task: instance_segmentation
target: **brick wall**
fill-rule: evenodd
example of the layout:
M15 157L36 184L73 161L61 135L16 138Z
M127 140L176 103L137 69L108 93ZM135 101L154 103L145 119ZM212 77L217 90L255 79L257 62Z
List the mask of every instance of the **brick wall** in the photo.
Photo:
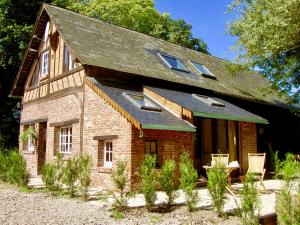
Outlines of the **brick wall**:
M60 95L58 94L54 97L45 98L37 100L23 104L23 108L21 114L21 123L23 122L30 121L48 118L47 125L45 128L47 132L45 135L46 141L46 162L52 161L55 158L55 154L58 149L59 137L58 139L59 132L59 128L57 127L50 126L51 123L55 123L70 120L70 118L80 118L81 114L82 92L82 88L77 88L72 92L65 94ZM34 153L26 151L24 144L20 140L20 149L24 156L27 161L27 164L31 174L36 176L39 167L40 170L42 161L39 161L38 158L39 149L35 149ZM72 154L66 154L65 158L71 157L71 156L80 152L80 123L73 123L72 126L72 135L73 139L72 144ZM36 130L41 130L42 123L36 123ZM24 127L22 124L20 128L20 133L23 131ZM37 145L41 148L45 148L41 143ZM41 141L42 141L44 137L40 137ZM41 165L38 166L38 160ZM42 157L42 154L39 155Z
M248 153L256 153L257 151L257 137L256 124L254 123L243 122L239 122L239 134L240 140L239 144L240 152L240 160L241 170L242 174L245 174L248 168Z

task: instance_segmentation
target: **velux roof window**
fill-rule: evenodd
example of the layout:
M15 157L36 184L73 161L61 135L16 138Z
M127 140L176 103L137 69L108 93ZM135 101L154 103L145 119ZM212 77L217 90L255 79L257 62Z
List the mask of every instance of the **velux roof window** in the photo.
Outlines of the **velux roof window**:
M221 107L225 107L225 104L221 102L215 100L207 96L197 94L193 94L193 98L194 97L208 105L212 106Z
M125 97L137 107L144 110L153 111L157 111L157 112L161 111L161 108L159 107L152 101L148 98L146 96L142 95L133 94L125 93Z
M175 57L168 55L160 53L158 53L158 55L167 66L172 69L181 71L185 72L189 72L189 71L184 65L182 62L182 61Z
M207 68L203 65L202 64L191 61L190 62L198 72L199 72L204 76L211 78L215 78L214 79L216 78L214 74L209 71L208 68Z

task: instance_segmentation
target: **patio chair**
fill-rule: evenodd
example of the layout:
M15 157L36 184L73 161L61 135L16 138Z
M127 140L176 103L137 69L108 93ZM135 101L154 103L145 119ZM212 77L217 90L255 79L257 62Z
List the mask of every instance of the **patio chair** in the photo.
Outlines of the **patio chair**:
M259 181L261 186L263 186L264 189L266 189L263 183L263 181L266 169L264 168L266 153L248 153L248 167L247 174L250 173L252 173L257 181Z
M229 159L229 154L211 154L212 158L212 166L216 163L221 163L225 165L228 165Z

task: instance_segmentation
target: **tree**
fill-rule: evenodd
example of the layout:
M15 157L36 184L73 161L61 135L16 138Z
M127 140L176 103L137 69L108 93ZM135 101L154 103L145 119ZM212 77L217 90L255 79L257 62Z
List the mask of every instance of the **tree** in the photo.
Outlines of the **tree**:
M300 102L300 18L299 14L300 10L300 0L235 0L229 8L229 12L236 11L242 16L236 21L231 23L229 27L229 33L234 36L238 37L236 47L241 49L242 54L237 58L251 67L257 69L269 79L272 81L274 88L284 93L291 94L296 101Z

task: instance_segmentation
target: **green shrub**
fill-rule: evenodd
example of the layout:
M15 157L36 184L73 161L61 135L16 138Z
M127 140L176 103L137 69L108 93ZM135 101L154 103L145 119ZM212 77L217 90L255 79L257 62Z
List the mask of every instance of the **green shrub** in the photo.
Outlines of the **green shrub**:
M186 203L189 210L190 211L195 211L196 209L196 204L198 200L198 196L197 192L193 191L197 186L197 182L198 176L197 172L194 167L189 155L186 151L181 155L180 160L180 188L184 191L186 199Z
M9 168L8 158L8 154L5 152L1 152L0 150L0 181L6 182L7 180L7 172Z
M258 193L255 187L255 179L253 175L254 174L248 174L245 179L243 183L243 187L241 195L241 201L240 205L237 210L238 214L241 219L242 223L245 225L258 225L259 223L258 214L256 214L254 210L259 209L260 201L259 203Z
M277 200L276 209L278 224L291 225L300 224L300 215L299 217L300 209L300 186L299 182L300 170L300 164L291 153L287 153L285 160L280 162L279 169L279 176L285 181L281 189ZM296 181L298 178L298 194L295 194L296 187Z
M92 163L92 159L90 155L84 154L85 155L80 155L78 159L79 161L79 188L84 199L86 202L88 199L88 189L91 183L91 173Z
M75 181L76 182L77 182L79 178L80 171L79 160L79 156L75 156L73 157L67 161L64 167L63 172L62 182L66 187L66 189L68 194L71 198L75 197L76 187Z
M57 153L56 158L53 162L45 164L42 169L42 179L46 187L49 191L54 192L61 190L61 185L63 174L63 156L62 154L58 154Z
M214 208L220 217L223 213L223 209L225 202L225 194L227 183L227 176L226 169L225 165L221 163L218 163L212 167L208 172L207 174L208 178L208 182L207 184L209 192L212 198L213 208Z
M123 219L124 217L124 213L122 211L115 209L113 210L113 214L112 214L114 219L119 220Z
M11 151L8 155L8 162L7 162L9 166L7 170L7 181L12 184L16 184L19 186L23 186L27 185L29 178L29 173L26 166L26 161L23 157L19 152L18 150L13 150L15 151Z
M158 178L157 173L155 168L156 166L156 157L154 154L153 156L147 153L143 162L140 170L141 182L141 191L143 194L146 202L146 206L148 210L152 211L154 207L154 203L157 197L156 191L157 179Z
M27 142L30 138L31 139L34 146L35 147L37 147L38 134L34 127L35 126L29 126L27 129L20 134L20 138L23 142Z
M176 196L175 189L175 185L174 181L175 177L175 169L176 165L174 160L166 160L162 166L161 172L160 174L159 181L161 189L167 194L168 198L168 205L167 203L168 208L170 208Z
M127 167L127 161L123 160L121 160L116 162L116 169L112 174L112 178L115 185L119 192L119 196L118 198L115 194L114 197L115 199L114 208L120 211L122 211L126 209L127 207L126 195L125 190L128 180Z

